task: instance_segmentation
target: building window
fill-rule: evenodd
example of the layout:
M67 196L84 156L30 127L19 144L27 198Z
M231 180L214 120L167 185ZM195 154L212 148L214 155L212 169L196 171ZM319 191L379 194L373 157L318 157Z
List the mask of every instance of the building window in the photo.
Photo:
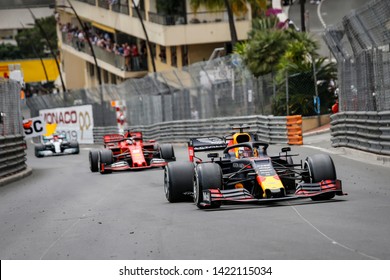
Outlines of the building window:
M107 84L109 83L109 75L108 71L103 70L103 75L104 83Z
M153 56L155 59L157 55L156 52L156 44L150 43L152 50L151 51L153 55Z
M185 46L180 47L183 49L181 50L182 56L182 66L187 66L188 64L188 48L189 47Z
M90 63L88 63L89 72L91 77L93 77L95 74L95 65Z
M111 84L117 84L116 74L115 76L115 74L111 74Z
M160 51L159 55L161 62L166 63L166 47L164 46L160 46Z
M177 57L176 46L172 46L170 47L171 53L171 65L175 67L177 67Z

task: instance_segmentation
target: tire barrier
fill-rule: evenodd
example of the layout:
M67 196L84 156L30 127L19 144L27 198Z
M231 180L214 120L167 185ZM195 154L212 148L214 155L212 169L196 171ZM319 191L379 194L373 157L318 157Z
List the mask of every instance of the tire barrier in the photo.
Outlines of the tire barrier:
M10 135L6 136L0 136L0 179L6 178L8 176L22 171L27 168L26 161L26 157L25 148L26 144L23 135Z
M154 139L159 142L186 143L191 137L210 136L224 136L231 135L233 131L232 126L246 125L250 128L245 130L258 136L258 140L271 144L302 144L302 131L301 127L302 121L301 115L289 121L292 124L288 125L288 118L284 116L279 117L255 115L256 116L249 116L229 118L219 118L195 120L174 121L142 126L132 126L125 128L135 131L142 131L143 135L145 139ZM113 126L111 127L94 127L94 143L99 144L103 144L103 135L109 133L118 133L118 128ZM290 131L288 130L288 126L291 126Z
M347 147L362 150L364 151L382 155L390 155L390 111L376 112L361 112L349 111L347 112L342 112L331 116L331 139L333 147Z
M0 78L0 187L25 176L31 174L26 164L26 155L25 151L26 145L23 134L21 103L21 87L19 83L13 80Z
M287 116L287 126L288 144L293 145L303 145L302 128L302 116L300 115L295 115L293 116Z

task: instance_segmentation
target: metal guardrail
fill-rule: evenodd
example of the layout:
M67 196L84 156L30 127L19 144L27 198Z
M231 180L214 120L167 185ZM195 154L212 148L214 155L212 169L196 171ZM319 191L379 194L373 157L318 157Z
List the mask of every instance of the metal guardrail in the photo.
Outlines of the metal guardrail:
M0 179L4 178L12 174L22 171L27 167L26 163L25 142L23 135L9 135L5 136L0 136Z
M331 116L331 139L333 147L347 147L383 155L390 155L390 111L374 112L364 112L348 111L346 112L342 112Z
M259 140L270 144L289 144L291 139L289 130L287 124L287 117L281 117L256 115L254 116L249 116L229 118L218 118L195 120L172 121L150 125L130 126L126 129L142 131L145 140L155 139L156 141L163 142L186 143L191 137L208 136L214 136L231 135L233 126L238 126L244 124L251 128L246 130L257 135ZM118 133L118 128L114 126L109 127L94 127L94 142L97 144L103 144L103 134L114 133ZM302 137L302 131L297 130L296 135ZM301 122L296 125L301 125Z

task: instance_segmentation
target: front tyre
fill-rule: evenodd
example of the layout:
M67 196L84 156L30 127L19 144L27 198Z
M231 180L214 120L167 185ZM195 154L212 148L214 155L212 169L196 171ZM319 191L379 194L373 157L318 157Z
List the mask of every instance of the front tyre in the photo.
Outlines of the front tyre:
M75 149L74 155L75 154L79 154L80 150L79 147L79 143L76 141L70 141L69 143L69 147Z
M34 148L35 154L35 156L39 158L44 156L41 154L40 153L40 152L45 150L45 145L43 144L37 144L37 146L36 144Z
M329 155L325 154L316 154L311 156L307 157L304 165L304 168L308 170L309 176L305 178L305 182L310 183L318 183L324 180L335 180L337 179L335 167L332 159ZM326 200L332 199L336 193L332 192L330 193L325 193L312 198L313 201Z
M99 171L99 151L95 150L91 150L89 153L89 165L91 172L95 172Z
M171 162L164 168L164 189L165 195L168 201L172 203L176 202L187 201L191 201L191 197L187 193L191 193L193 189L194 167L193 162Z
M113 154L111 150L107 149L103 150L100 150L99 153L99 162L98 167L99 165L99 171L101 174L112 173L112 170L108 170L104 168L104 166L109 165L111 165L113 162Z
M194 191L194 201L197 207L201 209L214 208L219 208L221 204L220 202L213 202L209 205L206 206L202 204L203 202L203 191L210 189L221 189L223 184L222 173L221 167L215 163L202 163L197 166L195 170Z

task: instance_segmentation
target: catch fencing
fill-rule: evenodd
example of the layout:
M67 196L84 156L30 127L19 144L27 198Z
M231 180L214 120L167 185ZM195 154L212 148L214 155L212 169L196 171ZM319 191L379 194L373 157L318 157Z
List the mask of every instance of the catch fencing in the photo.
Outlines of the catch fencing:
M324 39L337 61L338 69L339 95L340 111L383 111L390 110L390 54L389 50L390 38L390 1L386 0L374 0L360 8L355 10L343 17L341 22L333 26L327 28L324 35Z
M25 170L27 166L26 163L25 143L23 134L22 121L22 115L20 107L20 91L21 89L19 83L5 79L0 78L0 186L4 179L11 175Z
M332 145L336 147L348 147L384 155L390 155L389 119L390 101L390 0L374 0L360 8L351 12L343 18L341 23L326 29L324 38L337 61L339 81L339 103L340 113L332 116L331 128L332 132Z
M53 108L92 104L94 113L94 122L96 127L116 126L116 113L115 108L111 106L112 101L120 101L125 104L127 124L131 126L138 125L148 125L165 122L184 120L210 119L219 117L257 115L268 115L272 113L272 99L275 95L276 89L273 77L269 75L256 78L245 68L239 56L234 55L215 59L207 62L200 62L183 68L164 72L151 73L141 79L129 79L119 85L105 84L96 88L76 90L70 92L37 96L26 99L31 112L31 116L38 116L39 110Z

